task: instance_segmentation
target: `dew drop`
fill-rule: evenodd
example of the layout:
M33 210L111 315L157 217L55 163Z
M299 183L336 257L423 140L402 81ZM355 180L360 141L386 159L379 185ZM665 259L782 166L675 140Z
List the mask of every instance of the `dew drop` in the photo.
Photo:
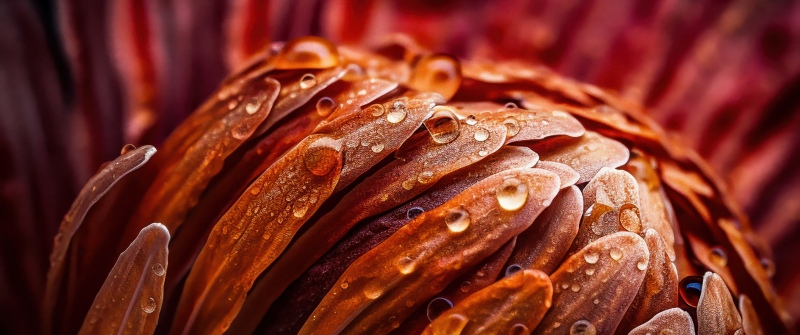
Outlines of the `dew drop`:
M633 204L627 203L621 206L619 214L619 221L625 230L635 233L640 233L642 229L642 224L641 220L640 211L638 207Z
M244 140L246 139L250 136L252 132L252 128L248 127L248 125L244 123L240 123L233 125L231 128L231 136L239 140Z
M343 289L347 289L349 286L350 285L346 282L344 282L339 286Z
M408 257L403 257L397 260L397 267L401 274L408 274L414 271L416 267L416 263L412 258Z
M761 258L760 262L766 273L769 278L773 277L775 273L775 265L773 261L771 259L764 257L765 258Z
M394 102L387 115L387 121L391 123L397 123L402 122L405 118L408 112L407 107L404 102L398 100Z
M308 73L301 78L299 84L301 89L307 89L312 87L316 85L317 83L316 77L312 74Z
M408 209L406 215L407 213L407 218L410 220L415 218L420 215L424 212L424 209L420 207L411 207L413 208Z
M489 137L489 132L487 129L483 128L479 128L474 134L474 139L479 142L483 142L487 140Z
M156 276L163 276L165 273L165 269L161 263L155 263L151 268L153 272Z
M482 150L478 152L479 156L483 157L488 155L488 151Z
M442 54L435 54L433 55L423 56L417 63L408 81L408 85L420 91L436 92L447 98L452 97L458 89L461 83L461 68L458 60L450 56Z
M286 43L279 53L276 57L274 65L276 69L282 70L297 69L320 69L333 67L339 64L339 54L335 45L329 41L323 38L312 36L307 36L294 39Z
M459 127L459 123L455 114L449 107L443 106L436 106L433 110L433 114L429 119L424 122L425 127L435 142L441 144L449 143L456 139L460 135Z
M642 259L638 261L636 266L637 266L638 269L643 271L647 269L648 265L647 259Z
M438 297L431 300L428 305L426 313L429 320L432 321L437 317L446 311L453 307L453 303L446 298L442 297Z
M584 220L582 224L588 224L591 228L593 233L597 235L602 235L604 232L602 219L605 214L613 212L613 210L610 206L600 203L594 203L587 209L584 215Z
M504 105L505 109L517 109L518 107L515 103L511 102L509 102Z
M330 115L336 108L336 102L332 98L328 97L322 97L317 101L316 106L316 110L318 114L322 117L326 117Z
M302 201L298 200L292 205L293 216L297 218L301 218L305 216L308 211L310 206L306 201Z
M526 202L528 195L528 191L527 184L514 177L510 177L504 179L501 185L499 185L496 191L496 196L499 204L504 210L513 211L520 209Z
M711 249L709 256L710 261L717 266L721 267L725 267L727 264L728 260L726 252L720 247L715 247Z
M526 326L522 324L514 324L509 331L509 335L521 335L526 334L524 335L530 334L530 331L527 326Z
M473 125L477 124L477 118L474 116L476 115L468 115L465 120L465 123L469 125Z
M123 146L120 153L121 155L125 155L127 153L136 149L136 147L132 144L127 144Z
M385 108L380 104L375 104L366 108L365 112L369 113L373 116L377 117L383 115L385 112Z
M610 257L615 260L619 260L621 259L623 254L621 250L620 249L616 247L612 247L609 254L610 254Z
M579 292L581 288L580 285L576 284L572 284L571 286L571 290L574 292Z
M383 151L384 149L384 144L381 143L377 143L371 146L371 150L375 153L379 153Z
M429 171L422 171L417 177L417 181L422 184L426 184L430 183L434 181L434 176L433 172Z
M585 274L590 276L594 274L595 273L595 269L593 268L588 268L585 270Z
M304 161L306 168L313 174L317 176L324 176L331 172L335 166L339 164L339 156L340 144L335 140L328 138L322 138L315 142L308 147L305 152Z
M507 128L507 135L510 137L516 136L519 132L521 128L519 122L513 117L508 117L503 121L503 125Z
M592 323L587 320L579 320L574 323L570 328L570 335L594 335L597 333L596 328Z
M458 233L462 232L467 229L471 222L469 214L462 206L457 207L448 209L445 215L445 222L448 228L451 232Z
M142 301L142 302L141 306L143 311L148 314L152 313L156 310L157 306L157 304L154 298L150 297L146 300Z
M599 254L591 250L587 250L584 254L584 258L587 263L590 264L596 264L599 259Z
M257 112L261 106L261 100L255 99L250 100L245 106L245 111L249 114L253 114Z
M465 281L461 283L460 290L465 293L469 292L471 288L472 284L470 281Z
M505 273L505 277L509 277L514 274L522 270L522 266L521 266L517 264L512 264L507 267Z
M691 307L696 308L700 298L702 291L702 287L703 277L699 276L689 276L682 279L679 284L679 291L682 301Z
M383 288L376 283L372 283L374 284L369 285L364 289L364 293L365 297L371 300L373 300L379 298L383 293Z
M416 180L414 179L410 179L402 182L401 185L405 190L411 190L416 184Z
M238 105L239 104L238 100L232 99L233 100L229 101L228 106L227 106L229 110L231 110L235 109Z

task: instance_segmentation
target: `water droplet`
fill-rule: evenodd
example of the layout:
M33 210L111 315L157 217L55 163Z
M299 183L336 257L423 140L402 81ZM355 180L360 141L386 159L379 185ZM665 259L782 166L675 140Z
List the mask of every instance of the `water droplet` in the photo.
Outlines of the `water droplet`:
M350 285L346 282L344 282L339 286L343 289L347 289L349 286Z
M648 260L643 258L638 261L636 266L637 266L638 269L643 271L647 269L648 265Z
M717 266L721 267L725 267L727 264L728 259L727 256L726 252L720 247L715 247L711 249L709 257L710 261Z
M496 196L499 204L504 210L514 211L520 209L526 202L528 195L528 191L527 184L514 177L510 177L504 179L501 185L499 185L496 191Z
M424 212L424 209L420 207L411 207L413 208L408 209L406 215L407 213L407 218L410 220L415 218L420 215Z
M294 39L286 43L275 59L275 68L280 70L299 69L320 69L333 67L339 64L339 56L338 51L335 45L329 41L323 38L312 36L307 36Z
M642 224L641 220L640 211L638 207L634 204L626 203L621 206L619 214L619 221L625 230L635 233L640 233L642 229Z
M457 207L448 209L445 215L445 222L448 228L451 232L458 233L462 232L467 229L471 221L469 214L462 206Z
M527 326L526 326L522 324L514 324L509 331L509 335L521 335L526 334L524 335L530 334L530 331Z
M488 151L482 150L478 152L479 156L483 157L488 155Z
M459 127L459 123L455 114L449 107L443 106L436 106L433 110L433 114L429 119L424 122L425 127L435 142L441 144L449 143L456 139L460 135Z
M379 153L383 151L384 149L384 144L381 143L377 143L371 146L371 150L375 153Z
M469 125L473 125L477 124L477 120L475 116L476 115L468 115L465 120L465 123Z
M148 314L152 313L156 310L157 306L157 304L154 298L153 297L149 297L149 298L143 301L142 300L141 306L143 311Z
M253 114L257 112L261 106L262 104L262 100L256 98L252 98L245 106L245 111L249 114Z
M603 216L613 211L613 208L607 205L600 203L594 203L587 209L584 215L583 224L588 224L591 228L594 234L598 235L602 235L604 233Z
M430 183L434 180L434 176L433 172L429 171L422 171L417 177L417 181L422 184L426 184Z
M517 264L513 264L508 266L505 272L505 277L509 277L514 274L522 270L522 266L521 266Z
M341 148L339 142L329 138L323 137L316 141L307 148L305 154L304 159L305 167L313 174L319 176L326 176L335 166L339 164L339 151Z
M611 258L615 260L619 260L621 259L623 255L622 251L618 248L616 247L612 247L609 253Z
M584 253L584 257L585 261L589 264L596 264L599 259L599 254L595 252L592 250L588 250Z
M322 117L326 117L330 115L336 108L336 102L332 98L328 97L322 97L317 101L316 106L316 110L318 114Z
M387 116L387 120L391 123L398 123L404 120L408 112L407 107L404 102L398 100L394 102Z
M158 276L163 276L165 273L165 269L161 263L155 263L151 268L155 275Z
M300 83L299 84L302 90L303 89L307 89L312 87L316 85L317 83L316 78L313 74L307 73L300 79Z
M465 281L461 283L460 290L465 293L469 292L471 288L472 284L470 281Z
M461 83L461 70L459 62L451 56L442 54L431 55L423 56L417 63L408 81L408 85L420 91L436 92L447 98L452 97L458 89Z
M773 261L771 259L764 257L765 258L761 258L760 262L766 273L769 278L773 277L775 273L775 265Z
M599 302L599 299L596 299L592 302L596 305L599 304L600 300Z
M478 128L474 134L474 139L477 141L481 142L486 141L489 137L489 132L487 129L483 128Z
M132 144L127 144L123 146L120 153L121 155L125 155L127 153L136 149L136 147Z
M375 104L366 108L365 112L369 113L373 116L377 117L383 115L385 112L385 108L380 104Z
M240 123L233 125L231 128L231 136L239 140L244 140L246 139L252 134L253 128L244 123Z
M702 288L703 276L689 276L682 279L679 284L679 291L681 298L687 305L691 307L696 308L700 298L702 292Z
M229 101L227 106L229 110L233 110L234 109L238 106L239 102L238 100L234 99L233 99Z
M429 303L427 307L427 316L430 321L433 321L437 317L446 311L453 307L453 303L446 298L442 297L433 298Z
M402 182L401 185L405 190L411 190L416 184L416 179L410 179Z
M595 273L595 269L593 268L588 268L585 270L585 274L590 276L594 274Z
M519 122L513 117L508 117L503 121L503 125L506 127L507 131L507 136L512 137L517 135L521 129Z
M371 283L371 284L367 286L364 290L364 294L366 298L373 300L379 298L383 293L383 288L377 283Z
M576 284L572 284L571 286L571 290L574 292L579 292L581 288L580 285Z
M414 271L416 266L416 263L412 258L408 257L403 257L397 260L397 267L401 274L408 274Z
M579 320L572 325L570 329L570 335L594 335L597 333L596 328L592 323L587 320Z
M305 201L298 200L292 204L293 216L297 218L301 218L305 216L308 211L310 207L309 203Z

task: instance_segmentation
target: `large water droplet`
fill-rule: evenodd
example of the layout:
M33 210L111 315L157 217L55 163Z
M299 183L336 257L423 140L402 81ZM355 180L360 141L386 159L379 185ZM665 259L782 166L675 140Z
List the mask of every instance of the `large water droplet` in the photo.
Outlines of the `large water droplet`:
M499 204L504 210L514 211L520 209L526 202L528 195L528 191L527 184L514 177L510 177L504 179L501 185L499 185L496 191L496 196Z
M310 204L306 201L298 200L292 204L292 206L293 216L297 218L301 218L305 216L308 211L310 207Z
M610 257L615 260L619 260L622 258L623 254L623 253L620 249L616 247L612 247L609 253Z
M455 114L450 107L442 106L436 106L433 110L433 114L429 119L424 122L425 127L435 142L441 144L450 143L458 137L460 133L458 120Z
M591 250L587 250L584 254L584 258L587 263L590 264L596 264L599 259L599 254Z
M607 205L600 203L594 203L588 208L584 214L584 218L582 224L586 224L592 229L593 233L597 235L601 235L604 233L603 216L613 211L613 208Z
M286 43L275 59L275 68L280 70L297 69L320 69L333 67L339 64L339 54L335 45L329 41L323 38L312 36L307 36L294 39Z
M435 54L433 55L423 56L416 64L408 82L409 86L421 91L435 92L440 94L447 99L454 95L460 86L462 80L460 63L454 58L450 56L441 54Z
M698 303L702 292L702 288L703 276L689 276L682 279L679 284L679 291L681 298L688 306L696 308Z
M410 220L415 218L420 215L424 212L424 209L420 207L411 207L413 208L408 209L406 215L407 213L407 218Z
M165 273L165 269L161 263L155 263L151 268L153 272L156 276L163 276Z
M448 228L451 232L458 233L462 232L467 229L471 222L469 214L463 207L460 206L458 207L448 209L445 215L445 222Z
M453 303L446 298L442 297L433 298L429 303L427 307L427 316L430 321L433 321L437 317L446 311L453 307Z
M381 143L377 143L371 146L371 150L375 153L379 153L383 151L385 146Z
M310 145L306 150L304 158L304 162L307 169L313 174L319 176L325 176L338 164L339 158L339 151L341 147L338 141L328 138L322 138Z
M120 153L121 155L125 155L127 153L136 149L136 147L132 144L127 144L123 146Z
M587 320L579 320L572 325L570 329L570 335L595 335L597 331L595 326Z
M312 74L309 73L304 75L303 76L300 80L299 85L302 89L307 89L312 87L316 85L317 83L316 77Z
M392 105L387 116L387 121L391 123L397 123L402 122L405 118L408 112L406 104L403 101L397 100Z
M142 301L141 306L142 310L146 313L148 314L152 313L156 310L157 306L157 304L154 298L153 297L149 297L148 299Z
M416 267L416 261L409 257L403 257L397 260L397 267L401 274L408 274L414 271Z
M509 335L525 335L530 334L530 331L527 326L526 326L522 324L514 324L509 331Z
M465 123L469 125L473 125L477 124L477 119L475 115L468 115L465 120Z
M507 131L507 135L508 137L512 137L517 135L521 129L519 122L513 117L508 117L503 121L503 125L506 127Z
M720 267L725 267L727 264L728 260L726 252L720 247L715 247L711 249L709 256L710 261L714 264Z
M521 266L517 264L512 264L507 267L505 273L505 277L509 277L514 274L522 270L522 266Z
M619 214L619 221L625 230L635 233L640 233L642 229L642 224L641 220L640 211L638 207L633 204L627 203L621 206Z
M490 135L488 130L484 128L480 128L475 131L474 135L474 139L479 142L481 142L485 141L489 138L489 134Z
M324 118L330 115L336 108L336 102L332 98L328 97L322 97L317 101L316 106L316 110L319 115Z

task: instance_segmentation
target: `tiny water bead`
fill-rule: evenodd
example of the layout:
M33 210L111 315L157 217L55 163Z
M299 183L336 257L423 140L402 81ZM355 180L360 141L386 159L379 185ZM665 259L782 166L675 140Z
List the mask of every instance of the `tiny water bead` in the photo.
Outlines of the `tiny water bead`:
M383 105L379 104L375 104L370 106L365 109L365 113L368 113L376 117L383 115L385 113L385 109Z
M393 103L387 115L387 121L391 123L397 123L402 122L405 118L408 112L406 104L402 101L397 100Z
M434 181L435 180L435 176L433 172L431 171L423 171L417 175L417 181L421 184L428 184Z
M597 332L596 328L590 321L586 320L579 320L574 323L570 328L570 335L595 335Z
M702 291L703 276L688 276L681 280L679 284L679 293L682 300L686 304L691 307L696 308L700 298Z
M424 212L424 209L420 207L413 207L409 209L408 209L406 213L407 218L410 220L415 218L420 215Z
M312 74L308 73L308 74L303 75L299 83L301 89L307 89L312 87L316 85L317 83L316 77Z
M483 142L487 140L488 139L490 134L488 130L484 128L480 128L475 131L474 135L474 139L479 142Z
M473 125L477 124L477 119L475 115L468 115L465 120L465 123L469 125Z
M648 260L643 258L638 261L636 265L638 269L643 271L647 269L648 265Z
M528 195L528 191L527 184L514 177L510 177L504 179L501 185L499 185L496 191L496 195L499 205L506 210L512 211L520 209L526 202Z
M429 119L424 122L425 126L435 143L442 144L450 143L458 137L460 133L458 120L454 112L449 107L443 106L436 106L433 110L433 114Z
M610 257L614 260L619 260L622 258L623 254L623 253L620 249L616 247L612 247L610 251L609 252Z
M127 144L122 147L120 154L123 155L136 149L136 147L132 144Z
M408 274L414 271L415 267L416 267L416 263L412 258L408 257L403 257L397 260L397 267L401 274Z
M163 276L165 273L165 269L162 264L159 263L155 263L151 268L153 272L156 276Z
M338 164L340 147L335 140L328 138L323 138L309 146L306 150L304 158L304 162L307 169L313 174L317 176L325 176Z
M428 304L426 313L428 320L432 321L440 315L453 307L453 303L449 299L442 297L438 297L431 300Z
M521 335L526 334L524 335L530 334L530 331L528 327L522 324L514 324L509 331L509 335Z
M522 270L522 266L521 266L517 264L512 264L507 267L505 273L505 277L509 277L514 274Z
M375 153L379 153L383 151L384 149L384 144L381 143L377 143L371 146L371 150Z
M619 221L623 228L631 232L636 233L640 233L642 229L642 224L641 220L640 211L638 207L633 204L627 203L620 207L619 217Z
M587 263L590 264L596 264L599 259L599 254L591 250L587 250L584 254L584 258Z
M516 118L512 117L508 117L503 121L503 125L506 127L507 131L507 135L508 137L512 137L517 135L521 129L520 125Z
M316 106L316 110L319 116L326 117L330 115L336 108L336 102L332 98L328 97L322 97L317 101Z
M370 283L364 290L363 292L366 298L373 300L379 298L383 293L383 287L379 285L381 284L375 283Z
M519 107L513 102L509 102L505 104L504 108L507 109L516 109Z
M717 266L721 267L725 267L727 264L728 260L726 252L720 247L715 247L711 249L709 256L709 260L714 264Z
M340 63L338 50L334 44L323 38L312 36L308 36L294 39L285 44L276 58L274 64L275 68L280 70L299 69L322 69L336 66Z
M143 300L141 306L143 311L148 314L153 313L156 309L157 308L157 304L154 298L153 297L149 297L148 299Z
M458 233L462 232L467 229L471 222L470 215L463 207L460 206L458 207L448 209L445 215L445 222L448 228L451 232Z

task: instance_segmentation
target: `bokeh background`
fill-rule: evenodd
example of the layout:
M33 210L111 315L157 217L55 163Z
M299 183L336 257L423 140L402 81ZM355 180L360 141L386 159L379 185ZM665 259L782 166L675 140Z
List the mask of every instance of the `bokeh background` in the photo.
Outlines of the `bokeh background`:
M528 0L432 0L304 0L288 1L266 0L1 0L0 5L0 221L4 227L0 239L0 322L7 323L15 315L36 313L42 300L48 255L58 224L82 185L100 164L117 156L125 143L158 145L183 118L194 110L226 75L274 42L304 35L320 35L342 44L375 45L402 32L422 47L474 59L516 59L543 64L564 75L606 88L649 108L650 114L681 141L698 151L720 173L749 214L755 229L773 248L776 272L773 279L795 320L800 313L800 279L796 259L800 253L800 2L785 0Z

